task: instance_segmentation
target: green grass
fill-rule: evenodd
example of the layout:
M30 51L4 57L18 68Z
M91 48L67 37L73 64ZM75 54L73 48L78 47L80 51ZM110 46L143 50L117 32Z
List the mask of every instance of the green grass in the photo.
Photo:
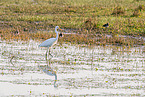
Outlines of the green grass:
M145 36L145 1L143 0L1 0L0 5L0 29L1 39L6 39L5 35L12 33L17 30L19 29L20 33L30 33L30 31L37 32L37 30L48 30L53 27L53 28L57 25L58 25L62 28L73 29L77 29L77 32L85 34L103 34L101 35L113 33L113 35L124 35L141 36ZM110 24L109 28L105 29L102 28L103 23L104 24L108 22ZM29 38L35 38L33 37L29 36L31 37ZM10 39L12 38L11 36ZM135 41L137 40L132 40Z

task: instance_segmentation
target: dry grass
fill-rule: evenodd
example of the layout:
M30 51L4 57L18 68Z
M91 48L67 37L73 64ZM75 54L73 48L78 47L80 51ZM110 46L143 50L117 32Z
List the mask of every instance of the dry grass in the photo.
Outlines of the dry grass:
M57 24L62 28L67 29L75 29L75 33L80 33L75 35L73 34L67 35L59 41L71 42L74 43L97 44L109 44L130 45L134 45L138 44L144 45L144 41L143 43L138 42L141 41L134 38L129 39L122 37L118 37L122 39L115 38L118 35L129 35L135 37L145 36L145 11L144 4L145 6L145 1L141 0L136 1L128 0L123 0L109 1L103 0L99 1L93 0L78 0L80 1L74 0L63 0L63 2L59 0L22 0L2 0L0 4L1 5L0 14L0 33L1 39L6 40L11 40L9 39L18 40L24 40L26 41L30 39L40 40L44 40L56 35L49 33L48 35L47 31L52 31ZM110 27L106 28L103 28L102 25L108 22ZM106 35L112 35L112 37L106 37ZM15 34L15 32L19 32L19 35ZM97 36L98 34L102 37Z
M118 6L119 7L115 7L113 12L112 15L116 15L116 16L125 14L125 12L123 8Z

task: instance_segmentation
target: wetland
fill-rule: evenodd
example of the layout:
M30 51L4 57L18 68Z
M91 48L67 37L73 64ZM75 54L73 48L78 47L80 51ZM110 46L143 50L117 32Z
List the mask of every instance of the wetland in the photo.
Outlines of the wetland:
M107 47L99 46L89 46L72 44L68 43L62 44L58 44L51 48L51 52L53 56L52 58L51 56L49 62L46 62L45 57L46 48L38 48L38 45L41 43L31 40L29 42L21 41L15 42L17 41L1 41L0 46L1 46L0 51L1 55L0 56L0 86L1 84L0 91L0 96L145 96L144 92L145 74L145 55L144 46L139 47L127 48L119 46L105 46ZM48 69L49 66L56 74L57 78L56 85L58 86L54 88L55 76L51 76L46 74L46 72L43 72L43 69ZM13 56L12 62L9 61Z

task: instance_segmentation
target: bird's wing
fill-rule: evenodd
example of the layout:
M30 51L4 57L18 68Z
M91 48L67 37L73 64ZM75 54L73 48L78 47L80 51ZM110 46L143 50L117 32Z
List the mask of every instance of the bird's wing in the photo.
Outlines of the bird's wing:
M54 44L57 39L55 38L51 38L49 39L48 39L43 42L38 46L40 47L50 47Z

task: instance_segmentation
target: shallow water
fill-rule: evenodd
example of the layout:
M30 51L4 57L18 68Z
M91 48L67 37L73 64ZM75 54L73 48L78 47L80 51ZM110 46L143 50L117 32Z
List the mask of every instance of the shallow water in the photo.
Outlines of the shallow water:
M1 41L0 46L0 87L0 96L55 96L114 96L145 96L145 92L144 88L145 84L145 53L144 51L145 47L136 47L128 49L123 47L118 47L112 46L103 47L99 46L91 47L76 45L66 44L60 45L56 45L51 49L51 53L53 57L49 56L50 59L47 63L45 60L45 56L46 48L38 48L39 42L32 41L28 42L11 42ZM57 87L54 87L55 76L51 76L46 74L47 73L42 71L48 67L53 71L56 71L57 79L56 83ZM13 56L12 62L10 61Z

